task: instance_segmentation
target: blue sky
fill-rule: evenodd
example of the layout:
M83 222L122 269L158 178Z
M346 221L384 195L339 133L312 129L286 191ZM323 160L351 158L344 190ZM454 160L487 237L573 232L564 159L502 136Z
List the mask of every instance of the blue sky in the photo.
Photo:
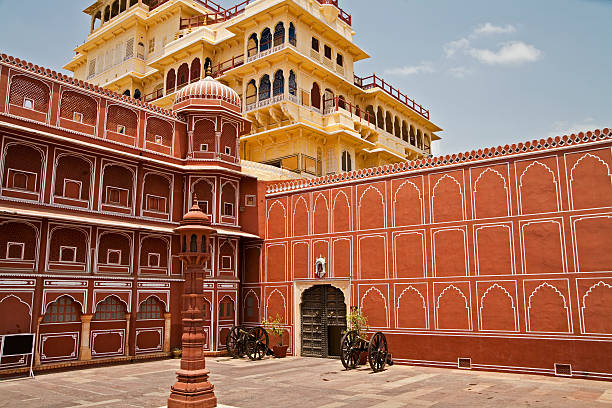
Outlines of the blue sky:
M586 130L612 126L612 0L521 0L503 1L481 0L380 0L340 0L341 6L353 16L356 42L373 57L356 65L356 73L362 76L375 72L431 110L431 120L445 130L439 134L444 139L434 148L437 153L445 154ZM72 57L74 47L86 38L90 21L81 11L94 1L73 0L27 1L0 0L0 51L58 70ZM220 3L227 7L235 2L224 0Z

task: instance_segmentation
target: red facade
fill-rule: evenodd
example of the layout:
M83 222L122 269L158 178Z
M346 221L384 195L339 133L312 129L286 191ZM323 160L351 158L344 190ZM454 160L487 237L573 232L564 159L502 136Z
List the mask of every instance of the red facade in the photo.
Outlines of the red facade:
M206 266L207 279L204 290L207 305L205 350L216 351L223 348L226 330L238 321L238 257L241 241L255 235L240 226L242 217L257 217L256 208L241 207L246 195L256 194L256 180L243 175L237 163L237 140L247 125L234 111L222 107L197 114L214 125L205 132L194 132L187 124L195 115L170 112L71 79L60 74L2 55L0 59L0 169L2 179L0 194L0 334L36 333L36 363L45 366L60 362L158 355L180 345L180 295L183 283L178 238L171 234L196 195L218 232L211 239L211 260ZM231 152L213 144L204 158L194 157L190 150L192 138L219 138L227 144L234 138ZM0 360L0 370L26 366L24 358L7 358ZM219 304L223 304L223 315L219 317Z
M293 334L300 327L300 287L306 284L348 285L351 306L358 306L367 316L372 330L386 332L396 362L457 367L464 367L544 373L560 372L570 364L573 376L612 378L612 363L606 357L612 350L612 257L608 248L612 233L612 134L607 130L595 132L395 165L316 179L268 186L266 197L266 239L261 247L244 249L246 259L243 280L243 299L253 295L258 301L260 315L285 315L293 348L299 348L300 337ZM322 279L316 278L314 265L317 258L326 258L326 276Z

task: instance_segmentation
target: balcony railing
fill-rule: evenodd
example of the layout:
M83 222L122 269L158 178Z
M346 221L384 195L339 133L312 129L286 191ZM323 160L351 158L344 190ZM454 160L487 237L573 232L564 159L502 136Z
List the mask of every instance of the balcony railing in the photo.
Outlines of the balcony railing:
M221 12L225 11L220 5L210 0L193 0L210 10L214 12ZM171 0L150 0L149 5L149 9L150 11L166 3Z
M158 89L151 93L144 95L143 100L148 103L161 98L164 96L164 90L162 89Z
M290 88L289 93L285 93L283 89L275 89L271 94L268 92L261 97L261 95L248 95L245 99L245 107L244 111L247 112L274 104L280 102L287 100L297 104L298 102L297 89Z
M359 107L345 100L339 96L335 96L331 98L323 98L323 114L326 115L339 111L340 109L346 111L353 117L353 116L357 117L360 122L363 121L375 125L375 118L370 114Z
M209 7L214 12L189 18L180 18L180 29L190 29L220 23L228 20L240 14L244 13L247 5L255 1L256 0L246 0L239 4L234 6L229 9L224 9L212 2L217 8ZM169 0L158 0L164 2ZM201 2L206 0L197 0Z
M216 24L225 21L225 12L216 12L203 15L200 15L189 18L180 18L180 30L189 29Z
M410 98L388 83L383 79L373 74L369 76L361 78L356 75L354 77L354 84L359 87L365 90L377 87L381 89L400 102L420 115L429 120L430 116L430 111Z
M209 0L195 0L199 3L213 11L213 13L198 16L191 18L181 19L180 24L180 29L201 27L226 21L245 12L246 6L257 0L246 0L228 9L224 9L217 4ZM350 26L352 25L352 17L341 8L340 9L338 0L315 0L322 5L332 5L338 9L339 13L339 18ZM149 7L150 11L170 0L152 0L153 4Z
M241 54L230 59L222 62L213 66L212 69L212 78L216 78L222 75L226 72L232 69L239 67L245 63L244 58L244 54Z
M339 1L337 0L316 0L319 4L324 5L332 5L336 7L339 11L339 18L343 21L350 26L352 25L352 18L350 14L346 13L343 9L339 7Z

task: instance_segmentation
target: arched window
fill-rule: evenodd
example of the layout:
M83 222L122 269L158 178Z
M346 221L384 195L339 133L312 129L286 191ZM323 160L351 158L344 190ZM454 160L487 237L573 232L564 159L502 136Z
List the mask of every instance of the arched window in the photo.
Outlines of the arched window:
M328 111L326 110L331 109L335 106L334 97L334 93L330 89L326 89L324 95L324 111Z
M278 95L282 95L284 92L284 74L282 70L278 70L275 74L274 77L273 90L273 94L274 96Z
M260 52L266 51L267 50L271 48L272 44L272 36L271 31L269 28L265 28L262 33L261 35Z
M293 23L290 23L289 30L289 43L294 46L296 46L297 39L296 36L296 31L295 27Z
M258 52L258 44L257 33L252 33L248 40L247 47L247 56L250 57L256 55Z
M196 57L192 62L191 64L190 71L190 82L194 82L200 79L201 73L201 64L200 59Z
M311 93L311 103L312 107L319 109L321 108L321 97L320 88L319 86L315 81L312 86Z
M228 297L226 297L220 302L219 307L219 318L222 319L233 319L234 317L234 302Z
M98 11L95 15L92 21L91 30L92 32L100 27L102 20L102 15L101 11Z
M382 108L382 107L379 106L377 110L377 127L384 130L385 119L384 118L384 112Z
M112 3L111 12L111 18L113 18L119 14L119 1L117 0Z
M137 320L163 319L163 308L160 301L154 297L150 297L139 305L139 309L137 313Z
M376 117L373 106L372 105L368 105L366 108L366 117L369 122L374 125L376 124Z
M122 12L126 10L127 8L127 0L121 0L120 12Z
M191 237L190 242L190 252L197 252L198 250L197 241L197 237L194 233Z
M177 86L180 87L188 83L189 81L189 67L187 63L182 63L177 72Z
M246 94L246 104L249 105L255 103L257 99L257 87L256 82L253 78L247 85Z
M410 140L410 144L414 146L416 146L416 137L415 133L414 128L411 124L409 129Z
M275 27L274 32L274 45L275 47L280 45L284 43L285 39L285 30L283 22L279 22Z
M205 60L204 67L204 72L205 76L212 76L212 62L210 58L208 56Z
M401 138L401 132L400 123L398 118L397 115L394 119L394 133L397 138Z
M293 70L291 70L289 76L289 93L292 95L296 96L297 94L297 85L296 78L295 74Z
M131 91L129 89L125 89L127 90L124 90L123 95L126 96L130 97L131 95Z
M385 119L386 129L385 129L388 133L393 134L393 123L391 113L387 111L386 114Z
M104 22L108 22L110 20L111 12L110 6L106 6L104 13Z
M402 139L407 142L409 141L408 126L406 121L402 121L402 127L401 131L402 135Z
M166 82L166 92L169 93L174 92L176 84L176 74L174 69L170 69L170 71L168 71Z
M420 129L417 129L416 140L416 146L421 149L423 148L422 139L422 133Z
M347 151L343 151L342 154L342 171L352 171L352 161L350 153Z
M115 296L110 296L103 301L98 304L95 311L94 320L125 320L126 308L124 303Z
M261 78L259 88L259 100L261 101L266 100L270 98L270 91L271 85L269 77L270 76L266 74Z
M345 97L343 95L339 95L338 98L338 107L344 109L346 109Z
M140 99L142 94L141 95L141 91L139 89L135 89L134 92L134 99Z
M138 0L130 0L130 2L129 6L131 7L137 4L138 2Z
M76 302L68 296L61 296L48 306L43 319L43 323L55 323L78 322L80 317L79 309Z

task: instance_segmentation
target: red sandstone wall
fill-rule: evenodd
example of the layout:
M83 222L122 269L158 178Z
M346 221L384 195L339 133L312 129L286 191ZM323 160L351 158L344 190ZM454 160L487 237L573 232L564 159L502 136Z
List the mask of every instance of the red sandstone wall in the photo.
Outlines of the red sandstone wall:
M399 362L456 366L458 358L471 358L472 367L552 373L555 363L571 364L575 375L612 376L612 362L605 357L612 349L612 257L608 246L612 236L612 160L610 134L607 129L598 133L553 139L520 146L473 152L470 161L452 157L355 172L348 175L324 178L310 182L310 188L295 188L289 183L268 189L266 200L266 240L261 248L246 249L242 296L256 296L260 315L284 314L289 330L300 321L294 321L293 281L315 279L314 260L321 256L327 259L327 277L331 279L351 279L351 305L359 306L367 315L373 330L381 330L388 334L393 354Z

